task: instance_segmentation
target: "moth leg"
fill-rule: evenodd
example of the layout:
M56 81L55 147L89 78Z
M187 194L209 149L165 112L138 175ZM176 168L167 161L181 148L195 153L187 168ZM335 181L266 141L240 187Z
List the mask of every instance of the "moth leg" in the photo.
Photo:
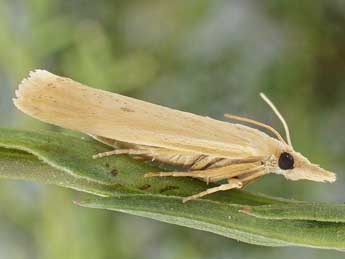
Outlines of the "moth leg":
M208 189L202 192L190 196L183 199L183 203L187 202L188 201L197 199L209 194L214 193L220 191L224 191L236 188L242 188L242 183L240 180L233 178L232 179L228 179L228 183L227 184L223 184L219 186L211 188Z
M199 173L195 171L187 171L185 172L153 172L144 174L144 177L164 177L168 176L179 177L190 177L203 178L205 177L204 173Z
M231 171L233 172L228 172L224 170L223 172L221 171L217 174L210 175L208 180L212 182L215 182L230 178L236 177L242 181L243 183L243 178L248 176L248 177L261 171L264 167L263 165L255 166L254 164L254 166L247 168L240 168L239 170Z
M205 170L186 171L182 171L162 172L152 172L144 174L144 177L165 177L169 176L176 177L185 177L200 178L206 180L208 183L212 176L217 175L223 172L228 171L229 166L227 167L217 168ZM232 175L225 178L230 178L237 175Z
M95 155L91 156L94 158L92 159L96 159L100 158L115 155L125 154L134 155L142 155L147 154L147 152L146 150L134 149L115 149L110 151L99 153Z
M236 177L243 175L247 176L262 170L263 166L256 163L246 164L238 164L226 166L222 167L203 170L189 171L175 172L177 171L169 172L160 172L146 173L143 177L164 177L168 176L179 177L187 177L198 178L203 180L208 183L211 182L215 182Z
M239 178L242 182L243 183L243 187L244 187L253 182L254 182L266 174L268 173L264 170L260 170L252 174L249 174L241 176Z

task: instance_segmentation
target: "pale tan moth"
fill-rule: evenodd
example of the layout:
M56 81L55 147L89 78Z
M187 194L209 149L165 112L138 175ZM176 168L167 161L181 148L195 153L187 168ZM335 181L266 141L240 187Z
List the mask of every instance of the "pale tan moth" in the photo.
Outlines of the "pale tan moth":
M14 103L20 110L29 115L44 122L85 133L104 143L114 147L113 151L97 154L93 158L99 158L116 154L126 154L179 166L186 169L180 172L175 171L171 172L147 173L145 177L163 176L184 177L192 177L208 182L219 182L224 180L228 182L215 187L210 188L200 193L184 198L184 202L202 197L208 194L238 188L243 188L250 183L269 173L279 174L290 180L298 180L305 179L320 182L333 182L337 179L334 173L327 171L312 163L301 154L295 151L291 143L288 127L284 119L270 100L262 93L261 97L270 106L282 122L285 129L287 141L285 141L277 131L270 126L247 118L226 114L226 118L252 124L269 130L276 138L270 136L262 131L240 124L221 121L165 107L109 92L92 88L67 78L61 77L43 70L36 70L31 72L29 77L23 80L16 92Z

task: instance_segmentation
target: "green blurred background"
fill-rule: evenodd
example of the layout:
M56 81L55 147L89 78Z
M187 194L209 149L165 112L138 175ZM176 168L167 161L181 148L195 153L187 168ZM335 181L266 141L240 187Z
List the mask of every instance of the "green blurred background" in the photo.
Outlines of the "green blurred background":
M28 129L53 128L33 120L16 111L11 101L18 83L33 69L42 68L97 87L175 108L221 119L224 112L255 118L282 130L280 123L258 96L262 90L275 102L289 123L295 148L325 168L337 172L338 180L334 185L306 182L289 182L279 176L268 176L248 189L255 191L288 198L316 201L344 202L345 134L345 2L341 0L290 1L286 0L244 1L208 1L204 0L146 1L27 0L0 0L0 125ZM269 258L290 258L294 257L313 258L344 258L344 253L303 248L274 248L249 245L212 234L118 213L80 208L70 202L78 197L78 193L66 189L23 182L0 181L0 258L76 258Z

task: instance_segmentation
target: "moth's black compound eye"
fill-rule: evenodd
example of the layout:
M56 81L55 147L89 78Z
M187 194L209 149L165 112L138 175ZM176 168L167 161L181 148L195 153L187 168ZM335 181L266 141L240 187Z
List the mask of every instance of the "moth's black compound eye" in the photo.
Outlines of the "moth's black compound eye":
M284 152L280 155L278 163L280 169L284 170L288 170L293 168L294 166L294 159L292 155L286 152Z

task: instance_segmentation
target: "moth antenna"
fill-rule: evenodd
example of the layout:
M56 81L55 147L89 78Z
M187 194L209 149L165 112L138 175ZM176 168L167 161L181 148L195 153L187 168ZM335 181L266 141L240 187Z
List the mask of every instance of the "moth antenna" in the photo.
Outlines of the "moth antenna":
M290 147L293 148L290 136L290 133L289 128L284 118L273 103L264 93L260 93L260 97L266 102L277 116L283 125L286 135L287 141Z
M231 119L245 122L253 124L261 127L266 129L270 131L281 141L286 144L285 140L282 137L277 130L276 130L272 127L268 125L255 120L243 117L230 114L224 114L224 117Z

